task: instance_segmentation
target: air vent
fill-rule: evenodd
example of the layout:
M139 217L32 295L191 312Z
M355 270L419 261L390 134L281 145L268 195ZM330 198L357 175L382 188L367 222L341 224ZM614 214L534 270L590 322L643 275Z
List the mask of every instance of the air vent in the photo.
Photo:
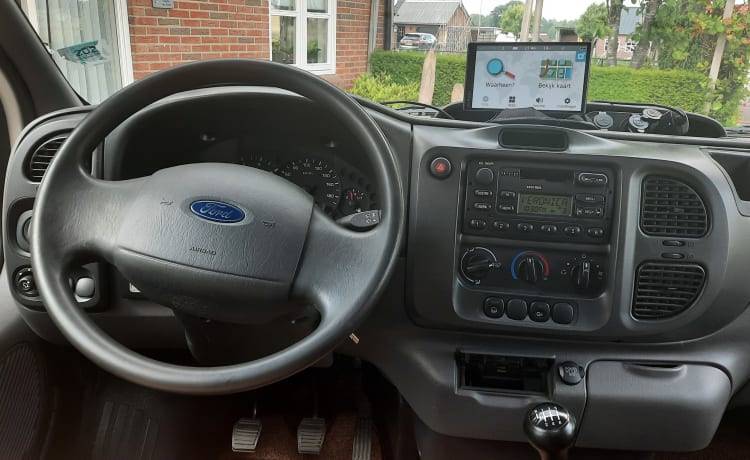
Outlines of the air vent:
M27 174L29 179L34 182L41 182L43 176L52 161L66 139L68 135L61 135L49 139L43 142L32 154L28 164Z
M637 270L633 311L633 316L638 319L648 320L669 318L682 312L693 304L702 290L705 280L705 271L700 265L688 263L645 262Z
M708 220L706 208L700 196L691 187L680 181L666 177L651 176L644 178L642 190L641 215L641 228L645 234L655 236L698 238L707 234Z

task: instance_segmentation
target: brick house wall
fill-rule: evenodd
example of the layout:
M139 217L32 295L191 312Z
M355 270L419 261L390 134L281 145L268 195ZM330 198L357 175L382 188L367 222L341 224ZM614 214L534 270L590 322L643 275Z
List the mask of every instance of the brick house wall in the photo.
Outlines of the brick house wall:
M270 20L268 0L174 0L174 9L158 9L152 7L152 0L128 0L128 17L134 78L139 79L161 69L190 61L215 58L249 58L270 59ZM358 75L366 71L368 62L367 49L370 9L370 0L337 0L336 5L336 74L323 77L345 89L349 89ZM376 49L383 49L384 0L380 0Z

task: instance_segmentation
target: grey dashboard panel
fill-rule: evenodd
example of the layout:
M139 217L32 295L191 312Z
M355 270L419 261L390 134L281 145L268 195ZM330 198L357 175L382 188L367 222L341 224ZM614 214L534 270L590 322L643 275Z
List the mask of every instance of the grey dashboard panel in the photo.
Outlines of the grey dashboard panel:
M452 436L523 441L520 418L533 403L550 398L567 405L586 425L587 414L605 410L616 401L600 383L599 362L660 363L681 366L714 385L713 400L722 411L729 397L750 379L750 313L746 310L750 292L745 273L750 254L749 220L741 214L727 176L701 147L734 148L738 155L748 155L748 147L737 141L678 139L655 136L592 134L569 132L570 148L559 153L498 148L498 127L465 123L413 124L384 112L370 111L399 156L404 182L409 188L408 239L402 264L372 317L358 332L360 344L344 343L339 350L372 362L393 382L423 422L433 431ZM462 191L461 179L466 157L482 155L548 164L566 163L603 165L616 171L614 231L607 244L597 248L610 254L612 265L606 293L592 301L594 320L563 327L494 322L478 316L468 320L457 315L452 303ZM661 239L643 235L637 224L641 179L648 174L677 174L702 194L710 210L710 234L690 247L691 255L708 269L708 283L697 304L674 319L649 322L635 321L630 314L634 271L638 263L662 252ZM500 355L545 357L557 364L572 359L592 374L577 386L564 385L552 374L548 393L531 395L477 391L458 388L455 355L457 350ZM164 347L185 346L179 326L170 311L147 300L129 297L118 274L107 270L105 302L92 312L100 326L131 347ZM13 244L13 202L31 207L36 188L22 173L27 154L44 136L71 129L84 114L62 113L41 121L26 133L9 165L4 206L5 253L10 267L28 264L28 257ZM23 316L38 334L53 341L61 338L40 305L33 305L12 291ZM429 176L427 165L437 151L449 156L455 167L452 176L440 181ZM706 409L700 414L706 417L695 439L711 438L714 413ZM677 401L693 390L685 381ZM659 392L663 385L650 380L644 383Z
M575 336L586 340L667 341L700 337L723 327L744 310L750 301L750 288L743 280L743 266L750 256L749 236L741 229L749 223L739 212L729 183L721 170L709 156L696 147L673 144L654 144L603 139L583 132L567 131L570 146L563 152L528 151L500 149L497 145L499 127L485 127L468 130L419 126L414 129L414 154L412 160L412 186L410 196L409 248L406 307L417 324L432 327L523 334ZM477 242L546 251L564 247L571 251L608 252L610 256L606 288L599 298L580 301L579 311L588 313L567 326L490 319L481 313L481 297L494 294L492 290L477 289L473 318L463 306L455 304L456 270L461 254L461 210L467 160L481 155L493 158L498 163L519 161L548 166L577 164L584 168L597 165L616 171L614 226L611 237L606 243L598 246L509 240L493 235ZM644 261L659 260L666 251L662 241L670 238L646 236L638 226L639 220L642 179L651 174L678 178L697 190L709 208L710 232L703 238L685 240L684 260L698 263L707 270L707 282L697 302L681 315L657 321L640 321L631 316L635 270ZM453 162L455 173L440 181L429 174L429 164L438 155ZM544 294L528 290L519 292L533 298Z
M588 369L588 398L586 410L576 442L576 446L628 450L635 448L639 450L690 451L703 449L709 444L718 426L730 396L731 384L726 374L715 367L697 364L678 364L674 365L604 361L591 363Z

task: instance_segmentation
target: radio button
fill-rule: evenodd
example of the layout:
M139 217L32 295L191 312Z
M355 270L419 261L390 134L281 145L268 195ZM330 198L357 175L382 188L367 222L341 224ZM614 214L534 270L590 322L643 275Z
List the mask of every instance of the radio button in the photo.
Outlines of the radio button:
M510 224L506 222L498 221L494 221L492 224L493 229L499 231L506 231L510 228Z
M502 204L497 206L498 211L505 213L513 213L515 210L515 205L510 205Z
M487 225L486 221L482 219L472 219L469 221L469 225L472 229L481 230L485 229Z
M605 185L608 183L608 179L607 175L601 173L581 172L577 175L577 180L580 184L587 185Z
M580 202L591 204L604 203L605 199L604 195L590 194L576 194L575 199Z
M575 225L569 225L564 228L564 232L566 235L574 237L579 235L582 231L582 227Z
M475 174L475 178L476 182L482 185L487 185L491 184L494 180L494 172L488 168L484 167L477 170Z
M507 306L506 313L509 318L516 320L524 320L527 316L527 301L520 299L512 299L508 301Z
M535 229L534 228L533 224L529 223L518 223L516 227L518 231L523 232L527 232L525 233L531 232Z
M544 224L546 225L541 225L540 230L545 233L557 233L558 229L559 228L555 225L549 224Z
M588 228L587 231L588 236L592 237L593 238L600 238L604 236L604 229L602 228L595 227L591 228Z
M475 209L484 211L488 211L492 209L492 205L490 203L482 202L475 202L473 206Z
M499 192L499 197L502 198L514 198L516 197L516 193L517 192L513 191L504 190Z
M575 215L579 217L599 217L603 216L603 207L577 207L575 210Z
M488 197L492 196L492 192L491 190L483 189L477 189L475 190L474 191L474 195L478 197Z

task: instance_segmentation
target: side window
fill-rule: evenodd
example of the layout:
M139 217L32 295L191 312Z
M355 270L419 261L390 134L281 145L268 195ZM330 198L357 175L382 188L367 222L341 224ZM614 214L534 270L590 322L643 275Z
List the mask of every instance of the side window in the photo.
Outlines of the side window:
M132 70L124 68L121 58L122 43L118 38L118 26L123 26L119 20L117 8L123 0L23 0L23 8L32 24L47 47L53 58L75 90L89 102L97 103L106 98L129 81L128 72L132 75ZM128 27L126 18L124 27Z

